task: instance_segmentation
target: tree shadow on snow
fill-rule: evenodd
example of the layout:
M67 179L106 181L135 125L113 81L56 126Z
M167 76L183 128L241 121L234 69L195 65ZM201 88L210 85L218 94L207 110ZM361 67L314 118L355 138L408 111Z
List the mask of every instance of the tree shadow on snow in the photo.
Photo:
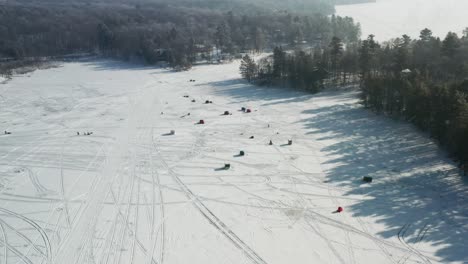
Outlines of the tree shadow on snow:
M98 71L103 71L116 70L114 71L123 70L149 70L164 69L164 72L170 72L173 70L163 68L163 67L152 65L146 65L141 63L137 63L118 61L117 60L105 59L100 60L96 59L92 59L85 62L86 65L89 66Z
M355 104L350 103L302 111L308 118L301 120L312 135L319 141L331 139L340 141L320 149L330 158L322 166L326 169L327 181L331 184L352 187L346 195L364 195L369 198L358 202L350 207L356 217L373 216L388 228L379 234L385 238L398 237L399 233L404 235L403 239L416 249L421 241L428 242L441 247L436 253L444 262L460 261L468 264L468 253L466 247L468 236L468 196L466 179L461 178L459 172L449 159L440 160L447 155L428 138L415 131L413 126L375 115ZM362 180L363 176L371 176L375 180L369 184L363 184Z
M355 217L372 217L388 228L379 235L385 238L397 238L403 234L402 241L408 242L415 249L421 241L432 244L441 248L435 253L444 263L458 261L468 264L468 252L466 252L466 242L468 238L468 185L467 178L462 178L459 171L441 149L425 135L421 135L412 125L378 116L354 103L350 103L350 99L356 97L356 92L325 92L314 95L285 89L254 86L240 79L234 79L198 85L213 85L218 96L229 96L237 100L236 104L254 103L266 105L274 105L300 102L313 103L332 96L334 104L302 111L300 123L304 125L310 136L316 138L317 142L332 140L323 145L321 150L328 158L322 164L329 184L344 186L351 190L344 195L364 195L367 199L359 201L350 206ZM368 185L362 182L363 176L371 176L375 180Z
M228 96L236 100L235 104L243 104L254 101L266 101L261 106L273 105L307 101L313 97L312 94L290 89L271 87L262 87L253 85L241 79L230 79L221 81L204 83L196 84L199 86L211 86L216 89L215 94L219 96Z

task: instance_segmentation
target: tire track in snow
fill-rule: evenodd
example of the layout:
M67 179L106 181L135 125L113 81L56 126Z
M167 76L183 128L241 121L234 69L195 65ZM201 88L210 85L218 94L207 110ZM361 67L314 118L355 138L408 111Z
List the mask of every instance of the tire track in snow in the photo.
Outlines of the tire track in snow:
M411 253L415 255L425 263L428 264L432 263L429 259L412 246L407 242L406 243L405 237L407 232L411 226L411 224L405 224L399 231L397 235L399 241L411 251L412 252L408 255L403 257L399 262L403 263L403 264L407 262L407 260L411 257ZM422 230L426 228L426 226L418 233L421 234ZM417 241L419 238L419 234L418 236Z
M111 229L106 237L101 263L109 264L110 255L115 252L112 251L117 247L113 246L114 242L114 238L116 234L118 228L119 220L120 215L122 215L122 222L127 219L126 215L121 213L122 202L124 198L120 198L126 194L128 188L122 189L122 185L127 186L129 185L121 183L117 182L113 182L118 184L118 189L117 196L111 186L110 194L112 198L115 202L115 210L116 210L112 224ZM121 172L120 176L120 180L123 180L125 174ZM104 254L106 246L108 247L107 254ZM102 261L105 257L105 262Z
M49 237L48 237L46 232L36 223L32 220L22 215L9 210L4 208L0 208L0 211L10 216L18 218L22 220L28 224L35 230L38 232L43 241L45 249L46 249L46 257L49 262L50 260L52 255L52 251L50 242Z
M348 251L351 263L356 263L355 255L353 247L352 241L350 238L350 232L346 230L343 230L345 237L348 249ZM337 198L333 193L333 191L329 188L328 187L327 191L331 198L335 206L336 207L340 206L340 204ZM344 223L348 224L348 223L345 219ZM321 164L320 162L319 160L319 164ZM323 171L322 167L321 170Z
M134 231L135 233L135 242L136 244L145 255L149 254L148 253L148 251L140 240L136 236L136 231ZM123 220L126 219L126 218L122 212L120 211L118 211L119 218ZM119 203L116 199L115 201L115 197L111 196L111 197L113 200L113 204L115 207ZM125 223L128 229L130 229L130 223L126 222L128 223ZM152 264L156 264L157 263L153 260Z
M260 264L267 264L267 262L262 258L251 248L242 240L228 227L210 210L206 207L196 195L184 184L173 170L169 167L164 158L162 154L156 148L156 152L157 152L162 164L171 176L184 192L187 197L193 202L193 204L204 217L218 230L227 238L238 248L243 251L245 255L255 263Z
M122 256L122 252L124 241L125 235L127 231L131 232L129 226L125 223L129 223L129 220L131 212L132 202L134 193L134 189L136 178L136 162L135 151L134 151L131 156L131 170L130 175L131 173L130 182L130 191L127 203L128 203L127 206L125 215L125 219L123 219L123 230L121 234L120 243L119 247L120 251L118 260L116 264L120 264Z
M130 218L132 201L133 198L135 181L136 177L135 176L134 165L132 165L133 169L132 173L131 174L132 176L130 180L131 180L130 186L130 192L128 196L127 207L126 209L125 218L122 223L123 227L122 226L122 231L120 237L120 242L118 248L117 246L117 250L121 250L120 251L117 263L116 261L116 264L120 264L122 256L125 235L128 229L126 224L124 223L128 223Z
M308 214L315 217L316 220L326 225L334 226L335 227L345 229L351 232L362 236L375 241L379 242L384 245L389 246L395 249L405 252L409 252L411 251L407 248L398 244L395 244L389 241L375 237L372 235L368 233L358 229L352 226L341 222L334 219L318 213L313 211L308 211Z
M121 226L120 230L121 240L120 247L114 247L116 251L122 247L123 239L126 230L133 230L129 222L130 215L131 197L133 197L133 190L136 179L140 182L139 177L136 177L136 161L138 153L137 149L140 148L137 141L141 139L142 129L135 131L135 135L129 145L131 169L132 176L130 181L127 185L122 182L119 185L119 194L117 198L112 188L110 193L116 212L116 219L114 219L110 237L107 239L106 243L110 245L106 259L106 263L108 263L111 252L112 246L117 228L118 222L120 218ZM136 230L137 224L132 232L134 233L133 239L135 244L139 246L142 251L147 257L150 256L150 263L155 263L151 253L150 253L138 239ZM127 196L129 200L125 213L122 212L122 202ZM123 192L120 190L123 184L126 188ZM120 178L122 180L127 179L125 178L123 172ZM130 194L127 194L129 184L131 187ZM122 251L119 252L119 260L120 261ZM144 123L149 120L145 119L140 121ZM139 201L136 206L138 211ZM134 250L132 256L132 262L134 255ZM137 124L134 128L138 128ZM122 197L121 197L120 193L122 193Z
M351 238L348 230L342 229L343 232L346 240L346 245L348 249L348 251L350 263L356 263L355 253L354 250ZM330 184L326 184L327 189L326 187L327 192L333 203L335 207L341 206L341 205L335 194L334 194ZM321 156L317 152L316 148L309 148L313 150L313 155L312 155L315 159L320 168L320 171L325 175L325 171L322 165L322 161L320 159ZM306 178L310 180L310 176L309 175L305 175ZM348 225L348 223L345 219L344 223Z
M40 182L37 176L30 168L26 167L24 168L28 173L29 177L38 194L41 195L45 195L48 193L52 193L54 192L50 190L43 186Z
M34 264L28 257L24 255L14 247L8 244L7 244L0 240L0 245L1 245L8 248L8 250L9 250L21 260L21 262L25 263L26 264Z
M24 234L19 230L10 225L6 222L2 220L0 220L2 224L2 227L6 232L9 228L21 238L27 242L34 250L45 258L47 259L47 255L32 241Z
M328 247L336 258L343 264L346 264L346 262L342 257L338 250L336 248L332 241L325 235L324 236L323 232L320 227L316 222L315 224L315 228L306 218L305 221L309 227L313 230L314 233L324 240ZM295 193L298 198L300 199L303 204L303 206L304 210L308 210L307 206L304 206L308 203L307 201L303 196L303 195L299 193L296 183L293 177L289 176L290 181L294 184ZM274 145L274 147L278 154L282 157L283 161L287 161L288 160L286 156L278 147L279 146ZM334 199L333 195L329 192L329 198L330 198ZM292 164L289 164L300 171L303 171L296 167ZM351 258L352 263L354 263L354 254ZM349 238L348 236L347 240L349 243ZM320 160L319 163L320 165Z
M4 246L4 264L8 264L8 239L6 231L4 225L5 222L4 221L0 219L0 229L1 229Z
M112 189L112 185L116 178L123 162L131 146L130 136L136 134L139 120L141 116L146 116L147 110L150 109L150 102L146 100L146 91L142 90L154 82L148 81L134 93L127 94L128 104L128 114L126 119L126 125L121 128L110 148L107 149L106 158L101 167L101 175L96 178L84 207L77 214L74 220L72 228L59 248L52 264L61 264L69 262L72 259L76 259L77 253L80 254L82 243L88 237L93 236L93 228L99 219L100 213L105 204L105 199ZM136 243L141 247L143 251L147 251L140 242ZM118 215L125 219L119 208ZM115 200L114 206L119 206Z
M49 143L47 142L44 142L36 144L34 148L18 157L12 162L14 163L18 162L17 161L22 159L26 156L28 156L34 154L38 152L45 146ZM48 216L49 220L55 212L55 210L51 210ZM56 223L54 233L57 233L59 227L58 222ZM49 199L49 203L59 202L63 202L63 199L62 199L54 201L50 200ZM41 189L45 188L43 189L47 190L46 188L41 185L42 186L38 186L35 188L39 187ZM33 246L34 249L35 245L35 242L33 242L29 244ZM32 172L29 168L25 167L28 171L28 172L32 173ZM26 181L23 181L20 185L25 184ZM35 185L35 181L32 181L33 185ZM58 130L54 130L54 131L58 131L61 129L56 129ZM40 138L43 138L47 136L44 136ZM36 199L40 199L38 198L33 198ZM51 256L52 254L48 255ZM63 211L64 210L60 211L63 212Z
M392 255L388 250L384 244L379 240L373 240L374 244L382 250L382 252L391 263L396 263ZM356 218L356 219L359 225L360 225L364 232L369 234L370 233L368 227L362 220L358 215Z
M120 240L120 244L116 247L116 251L120 250L118 259L117 264L119 264L121 260L124 240L127 230L130 231L129 218L130 218L132 202L134 191L135 181L137 180L136 175L136 171L137 149L136 145L132 144L131 152L130 157L130 177L129 182L126 186L130 185L130 190L128 195L127 206L124 214L121 213L120 206L117 207L118 212L117 215L121 214L120 215L122 218ZM134 138L135 143L139 141L141 137L142 132L141 130L136 132L136 136ZM124 195L127 192L125 191ZM121 199L124 200L124 197ZM127 177L122 177L125 178Z
M161 187L160 177L158 172L155 168L153 158L153 149L156 145L154 141L153 135L153 129L151 129L151 144L152 148L150 148L149 155L150 167L152 183L153 201L153 207L152 205L153 211L155 206L154 193L155 188L158 188L158 193L160 202L159 205L161 219L158 233L160 233L160 241L159 260L159 264L162 264L164 261L165 237L165 227L164 200ZM146 263L151 263L148 259ZM152 223L154 224L155 220L154 218ZM154 244L152 249L154 251ZM154 217L154 211L152 216ZM152 229L154 231L154 225ZM156 173L156 178L155 176Z
M61 152L60 157L60 194L63 201L64 209L68 227L71 228L70 211L69 213L68 202L66 196L64 182L64 175L63 164L63 160L65 145L65 140L62 144Z
M85 206L74 220L73 227L68 235L60 246L56 257L53 263L56 264L62 264L68 262L76 257L76 251L79 250L81 244L87 236L92 236L92 231L91 229L99 218L100 212L104 205L105 199L110 190L110 188L116 177L121 164L124 159L124 155L127 151L129 147L128 136L131 132L135 130L135 126L129 122L134 122L133 118L136 118L137 112L135 105L131 105L130 110L130 118L128 119L128 128L127 133L121 133L117 138L113 145L115 147L109 149L106 156L107 158L103 165L101 176L96 178L96 181L91 190Z
M141 181L140 177L136 177L138 178L137 189L137 196L135 208L134 221L133 220L134 224L135 227L133 231L133 236L131 247L130 260L130 264L133 264L134 262L135 252L137 239L138 229L139 212L140 202L140 193Z
M94 156L88 164L85 169L80 172L80 173L76 178L74 182L70 185L69 189L74 189L85 173L89 171L91 167L97 160L100 157L101 153L104 153L104 146L101 146ZM60 229L59 223L60 219L62 216L60 215L55 225L54 234L59 234L59 227ZM86 201L79 201L80 204L78 209L77 210L79 213L86 204ZM97 181L99 176L95 176L92 181L91 185L89 186L94 186L94 185ZM63 200L59 200L57 201L63 202ZM76 220L74 219L71 221L73 222ZM95 223L93 227L94 228L95 227ZM92 243L92 240L91 242L88 243Z
M326 174L326 170L322 167L322 162L320 159L321 156L317 154L317 147L325 148L327 146L319 142L313 137L313 143L317 146L310 146L310 143L308 144L310 149L314 149L314 155L313 155L318 163L322 172L322 173ZM379 241L372 239L373 243L382 250L382 252L385 256L390 262L395 263L395 261L392 256L392 255L379 240ZM352 243L349 235L350 231L343 229L344 234L345 233L348 246L348 250L352 259L353 263L355 263L355 255ZM335 206L339 206L339 202L337 198L341 200L341 197L336 197L332 192L337 188L332 188L331 184L326 184L328 194L332 197ZM359 217L356 217L358 223L365 232L365 233L369 233L367 228ZM307 178L310 179L310 175L306 175ZM348 225L347 221L344 223ZM304 138L304 141L308 140Z

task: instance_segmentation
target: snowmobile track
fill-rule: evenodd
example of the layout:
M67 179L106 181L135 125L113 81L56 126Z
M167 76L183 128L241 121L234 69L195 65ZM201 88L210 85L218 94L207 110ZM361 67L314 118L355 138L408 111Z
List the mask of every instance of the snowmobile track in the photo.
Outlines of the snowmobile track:
M210 210L202 203L199 199L180 179L177 175L168 165L165 161L163 155L161 155L157 149L156 150L163 165L168 171L169 173L177 183L184 191L186 195L193 203L198 210L210 223L230 240L235 246L243 251L245 255L255 263L260 264L267 264L267 262L262 258L242 240L229 228Z

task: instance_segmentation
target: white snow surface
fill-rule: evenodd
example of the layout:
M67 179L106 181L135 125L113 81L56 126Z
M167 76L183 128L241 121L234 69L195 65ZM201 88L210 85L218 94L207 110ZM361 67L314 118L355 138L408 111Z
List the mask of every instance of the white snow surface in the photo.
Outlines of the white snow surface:
M149 264L290 263L468 263L466 241L468 237L467 188L456 167L432 141L409 125L371 114L357 103L357 92L325 92L315 95L281 89L252 86L241 80L238 71L239 62L222 65L199 66L186 72L140 67L113 61L81 61L16 77L0 86L0 262L36 264L127 263ZM373 183L362 183L362 176L373 176ZM242 106L254 111L248 114L239 111ZM342 213L333 213L339 205L345 209ZM232 165L229 170L221 169L226 162ZM230 111L233 115L223 116L223 111ZM293 140L293 145L287 145L288 138ZM205 125L194 124L205 119ZM174 129L176 135L165 135ZM245 156L236 156L243 149ZM203 104L210 99L214 104Z
M378 0L374 3L367 3L352 5L340 5L336 7L337 15L354 17L355 21L361 23L362 33L362 38L366 38L371 34L375 35L375 38L380 41L387 41L399 37L405 34L409 35L412 39L418 39L421 31L425 28L431 29L435 37L445 38L448 32L455 32L461 37L465 28L468 27L468 0Z

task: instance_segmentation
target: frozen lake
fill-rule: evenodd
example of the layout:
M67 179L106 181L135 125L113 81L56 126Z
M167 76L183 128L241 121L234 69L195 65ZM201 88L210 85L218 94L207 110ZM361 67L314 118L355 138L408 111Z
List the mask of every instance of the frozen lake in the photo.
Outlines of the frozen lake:
M373 3L339 6L336 7L337 14L343 16L350 16L362 24L362 38L374 33L377 39L381 41L407 34L414 38L419 37L419 32L426 27L431 29L436 36L444 37L450 30L461 35L464 28L468 27L468 0L377 0L377 3Z
M411 125L374 115L359 105L356 92L325 92L315 95L287 90L253 86L239 79L239 60L228 64L199 66L187 71L180 72L136 66L115 61L91 61L68 62L57 68L46 69L19 76L0 85L2 108L0 112L0 131L8 130L11 134L0 133L0 263L49 264L268 264L301 263L365 264L468 263L466 244L468 237L468 189L455 166L437 145ZM374 177L372 184L361 182L363 176ZM239 111L242 106L254 109L250 114ZM339 206L345 209L340 215L333 213ZM225 163L232 165L229 170L222 169ZM207 122L203 125L195 124L201 119ZM208 98L214 104L203 104ZM227 109L232 115L222 115ZM238 155L242 149L246 156Z

